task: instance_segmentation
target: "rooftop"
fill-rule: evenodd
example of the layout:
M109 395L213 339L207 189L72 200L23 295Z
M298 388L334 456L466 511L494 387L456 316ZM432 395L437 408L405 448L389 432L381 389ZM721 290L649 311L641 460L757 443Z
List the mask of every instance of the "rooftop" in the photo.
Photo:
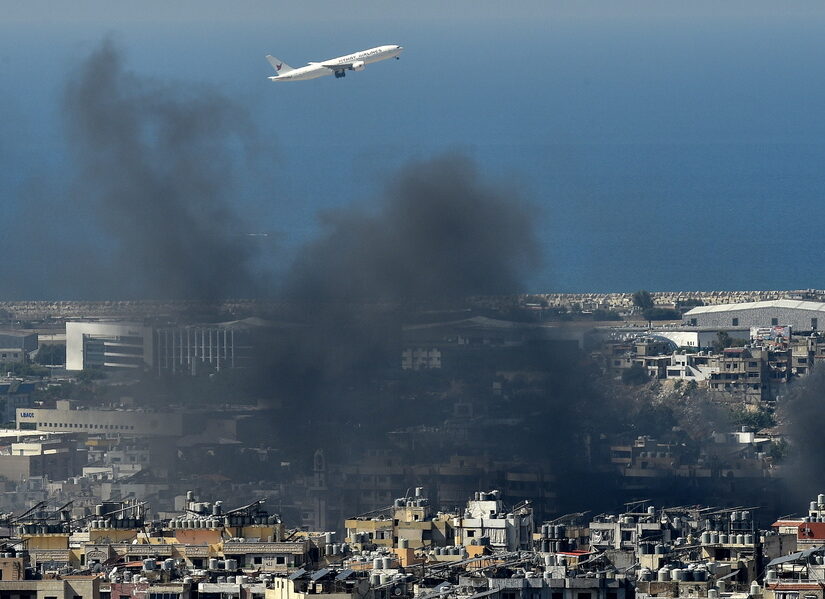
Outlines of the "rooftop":
M704 306L697 306L685 313L685 316L691 316L710 313L767 308L773 308L792 309L825 312L825 303L817 302L794 300L783 299L779 300L774 300L738 303L732 304L723 304Z

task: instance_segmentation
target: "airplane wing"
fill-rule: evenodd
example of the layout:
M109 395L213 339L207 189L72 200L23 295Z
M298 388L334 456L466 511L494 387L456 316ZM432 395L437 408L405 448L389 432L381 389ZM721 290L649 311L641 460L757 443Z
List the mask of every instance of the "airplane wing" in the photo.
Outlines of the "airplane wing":
M334 71L338 71L351 70L356 62L363 62L361 61L353 61L346 63L339 63L327 62L315 63L330 69Z

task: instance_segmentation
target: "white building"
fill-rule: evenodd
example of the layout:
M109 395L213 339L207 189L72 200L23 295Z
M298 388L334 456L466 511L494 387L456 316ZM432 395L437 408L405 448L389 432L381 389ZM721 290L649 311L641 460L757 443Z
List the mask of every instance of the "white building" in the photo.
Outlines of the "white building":
M473 500L468 501L464 515L453 518L452 526L455 530L455 545L468 545L480 543L483 538L489 539L489 544L492 548L513 551L531 548L534 525L532 508L525 504L506 513L498 490L487 493L476 493Z
M751 302L695 307L684 314L684 324L689 326L706 327L735 328L767 327L781 325L789 325L795 333L821 330L820 323L825 325L825 303L795 300L782 299L776 300Z
M152 328L137 323L100 321L94 322L73 322L66 322L66 369L70 371L78 371L90 368L116 368L139 369L151 367L153 363L153 335Z

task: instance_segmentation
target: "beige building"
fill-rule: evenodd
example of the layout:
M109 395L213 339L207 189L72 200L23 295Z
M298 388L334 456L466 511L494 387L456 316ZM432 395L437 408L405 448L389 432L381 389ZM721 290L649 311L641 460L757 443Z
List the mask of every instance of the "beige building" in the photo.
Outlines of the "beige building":
M73 432L115 434L158 437L163 436L176 437L182 435L182 415L174 413L163 413L135 410L73 409L70 400L58 400L54 408L17 408L16 413L17 428L61 432Z

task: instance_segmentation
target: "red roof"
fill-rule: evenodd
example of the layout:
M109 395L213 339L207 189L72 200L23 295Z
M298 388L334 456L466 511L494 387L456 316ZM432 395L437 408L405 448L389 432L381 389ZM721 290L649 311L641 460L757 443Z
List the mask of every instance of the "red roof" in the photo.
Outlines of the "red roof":
M772 527L785 527L798 526L804 523L803 521L799 520L779 520L770 525Z
M825 522L804 522L799 525L797 535L798 533L798 539L825 539Z

